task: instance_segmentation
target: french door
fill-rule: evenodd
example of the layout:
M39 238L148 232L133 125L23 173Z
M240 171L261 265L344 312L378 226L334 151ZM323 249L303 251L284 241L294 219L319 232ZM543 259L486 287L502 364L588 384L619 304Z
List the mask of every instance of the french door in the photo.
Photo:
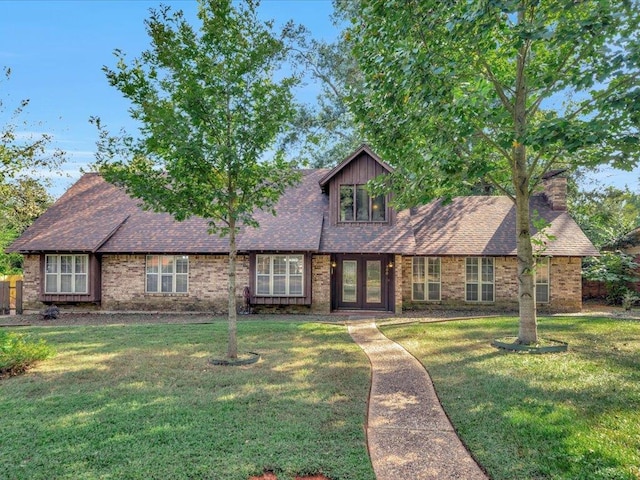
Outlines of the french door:
M343 255L336 255L336 266L334 274L334 286L335 304L339 309L368 310L389 310L389 291L392 275L389 271L390 260L388 255Z

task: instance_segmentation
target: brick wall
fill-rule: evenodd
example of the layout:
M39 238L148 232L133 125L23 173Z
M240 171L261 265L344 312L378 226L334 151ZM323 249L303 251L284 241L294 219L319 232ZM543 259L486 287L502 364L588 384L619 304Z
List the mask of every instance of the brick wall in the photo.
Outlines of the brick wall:
M189 291L185 294L145 294L145 255L104 255L102 259L102 310L174 310L227 312L227 256L194 255L189 257ZM512 257L495 257L495 304L465 303L465 257L441 257L441 303L413 302L411 298L412 257L404 257L396 255L394 259L395 281L395 310L399 315L403 308L430 308L465 307L478 309L495 307L512 310L517 308L516 260ZM580 311L582 303L581 259L576 257L555 257L550 260L550 305L539 304L538 309L542 312L561 312ZM331 280L329 255L315 255L312 259L312 306L296 305L260 309L276 313L307 313L330 314L330 298ZM24 255L24 283L23 298L25 311L41 311L44 305L38 300L40 288L40 255ZM241 305L243 287L249 283L249 256L239 256L237 268L237 301Z
M223 255L214 256L208 255L189 255L189 280L188 293L178 294L145 293L145 255L104 255L102 259L102 309L107 310L166 310L209 311L217 313L226 313L228 309L228 257ZM243 288L249 281L249 263L248 256L238 256L237 268L236 287L238 305L241 305Z
M43 309L44 305L39 299L41 278L40 265L40 255L24 255L23 272L23 308L25 312L33 310L39 311Z
M331 303L330 294L331 290L330 259L330 255L314 255L312 258L312 299L311 312L319 314L329 314L331 309Z
M403 268L402 285L403 306L409 309L459 307L464 307L480 309L497 308L512 311L517 309L518 301L517 263L515 257L494 257L495 285L495 302L489 303L465 302L465 257L441 257L441 302L413 302L412 297L412 257L406 257L402 259ZM555 257L550 259L550 304L538 304L538 310L542 312L571 312L580 311L582 307L581 262L580 257Z
M546 310L554 312L574 312L582 310L582 279L581 270L582 262L580 257L554 257L550 259L550 297L551 303L547 306L541 306L540 310L544 311Z

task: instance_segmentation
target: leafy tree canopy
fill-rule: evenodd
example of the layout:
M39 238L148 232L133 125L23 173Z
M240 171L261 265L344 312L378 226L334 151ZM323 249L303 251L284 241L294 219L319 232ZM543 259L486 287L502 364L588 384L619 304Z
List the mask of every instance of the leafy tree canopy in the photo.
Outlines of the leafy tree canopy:
M364 78L362 90L354 92L351 109L362 122L376 150L397 169L394 174L377 186L395 190L395 203L405 206L457 193L460 184L475 184L478 178L484 178L515 202L520 316L519 342L533 344L537 339L533 252L529 201L545 172L561 167L593 166L603 164L630 170L638 161L640 149L640 54L639 31L640 9L637 1L615 0L509 0L472 2L453 0L358 0L357 14L351 14L352 26L345 32ZM342 2L353 12L354 0Z
M314 105L300 105L294 119L294 128L285 140L285 144L290 148L298 148L296 154L303 160L315 168L333 166L358 147L364 140L357 121L347 106L348 91L358 89L361 77L348 45L344 42L329 43L315 40L303 40L294 57L295 62L305 68L308 77L321 87Z
M482 178L499 186L501 190L515 196L515 182L525 182L528 191L534 191L542 174L553 168L607 164L628 170L638 161L640 108L638 25L640 9L636 1L498 1L494 2L361 0L359 11L345 37L352 42L365 79L363 92L356 92L353 107L384 158L398 166L397 183L410 188L398 189L397 202L408 205L457 191L460 184ZM524 146L526 153L523 165L514 163L516 146Z
M13 274L20 273L22 266L22 256L14 253L10 254L3 253L5 249L52 204L53 200L41 183L34 179L22 177L10 182L0 183L0 274Z
M571 214L583 231L597 248L607 247L613 245L636 227L640 226L640 194L632 192L628 188L620 189L612 186L590 191L579 190L574 184L570 190L568 206Z
M180 11L172 12L168 7L152 10L146 26L152 46L133 61L128 61L124 52L116 49L117 65L115 69L105 67L107 78L131 103L130 114L141 125L138 138L125 134L112 136L94 119L100 130L98 165L107 180L123 186L130 195L142 199L146 208L172 214L178 221L197 215L209 221L211 231L229 238L229 357L237 357L236 327L235 266L237 250L236 235L241 225L258 226L253 213L258 209L272 211L284 189L300 179L293 163L285 161L282 151L275 149L276 139L286 131L294 114L294 106L291 89L299 81L295 77L282 75L281 66L290 51L290 42L299 32L289 23L281 33L274 33L272 22L262 22L257 17L257 2L249 0L237 5L230 0L202 0L199 4L199 29L193 29Z

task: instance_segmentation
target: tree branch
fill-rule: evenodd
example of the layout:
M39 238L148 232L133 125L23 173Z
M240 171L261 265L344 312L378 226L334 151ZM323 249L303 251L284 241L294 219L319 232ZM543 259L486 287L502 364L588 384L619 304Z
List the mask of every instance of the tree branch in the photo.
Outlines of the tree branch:
M506 196L515 203L515 197L498 182L495 179L491 174L487 173L485 176L490 183L492 184Z
M490 66L486 61L480 52L477 49L476 52L477 56L481 65L484 69L487 76L490 82L491 82L503 105L512 116L514 112L514 107L505 93L505 91L502 85L495 76Z

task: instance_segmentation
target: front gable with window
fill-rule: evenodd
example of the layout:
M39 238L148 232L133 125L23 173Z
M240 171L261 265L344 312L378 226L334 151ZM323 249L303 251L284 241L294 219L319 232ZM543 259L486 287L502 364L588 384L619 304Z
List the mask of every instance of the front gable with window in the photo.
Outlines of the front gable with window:
M374 196L370 195L366 187L367 183L379 176L390 173L392 169L371 151L367 146L363 146L333 169L320 181L320 185L324 192L329 194L330 214L331 225L368 224L392 224L394 219L394 212L389 208L387 195Z

